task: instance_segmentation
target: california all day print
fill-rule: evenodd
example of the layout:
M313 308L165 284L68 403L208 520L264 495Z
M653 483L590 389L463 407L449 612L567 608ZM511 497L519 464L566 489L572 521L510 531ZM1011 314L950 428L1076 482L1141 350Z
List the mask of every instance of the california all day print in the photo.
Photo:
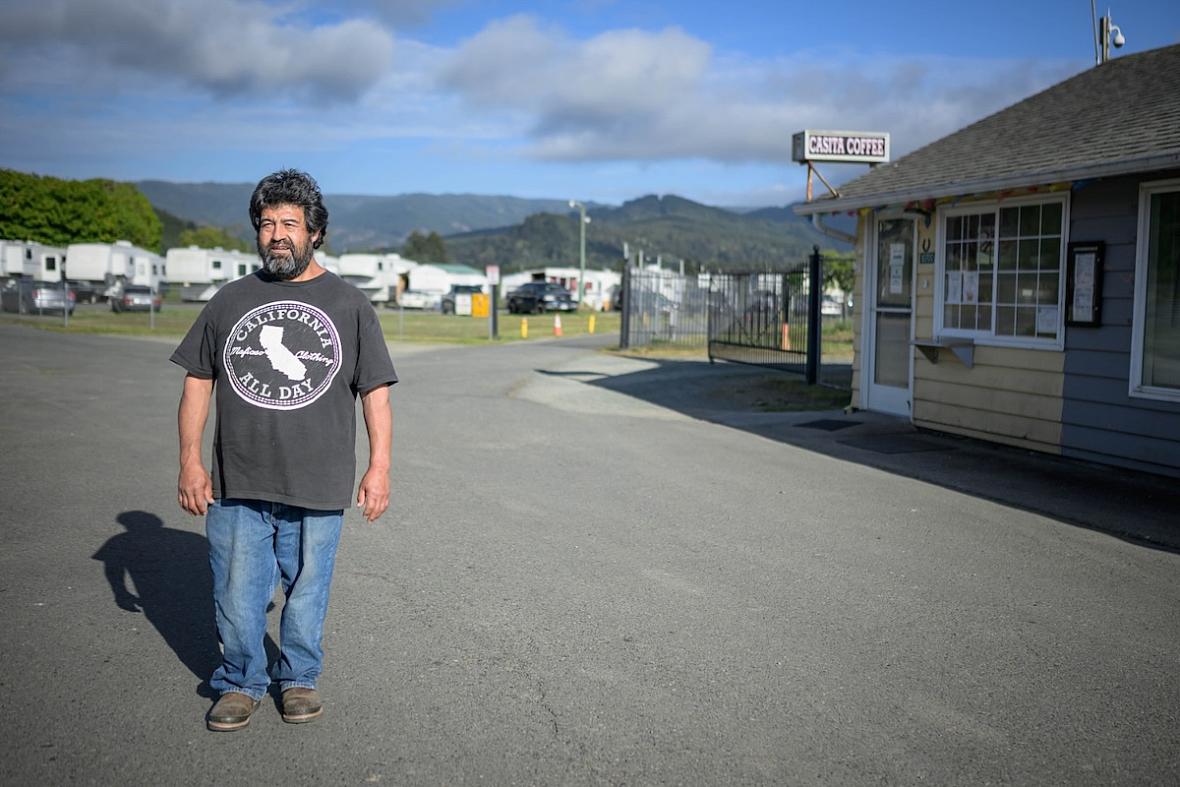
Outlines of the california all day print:
M337 329L324 312L307 304L295 301L277 301L257 307L243 316L235 325L225 345L223 359L226 376L233 389L243 400L260 407L279 410L299 409L313 403L328 390L340 366L340 341Z

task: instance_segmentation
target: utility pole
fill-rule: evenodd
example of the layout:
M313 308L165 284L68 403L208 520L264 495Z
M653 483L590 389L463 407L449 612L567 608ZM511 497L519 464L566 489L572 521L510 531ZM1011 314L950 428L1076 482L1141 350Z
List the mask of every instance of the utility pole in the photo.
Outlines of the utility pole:
M580 269L578 283L577 303L581 307L585 290L585 266L586 262L585 245L585 227L589 220L586 214L586 208L581 202L570 199L569 204L570 208L577 208L579 212L579 220L580 240L579 255Z

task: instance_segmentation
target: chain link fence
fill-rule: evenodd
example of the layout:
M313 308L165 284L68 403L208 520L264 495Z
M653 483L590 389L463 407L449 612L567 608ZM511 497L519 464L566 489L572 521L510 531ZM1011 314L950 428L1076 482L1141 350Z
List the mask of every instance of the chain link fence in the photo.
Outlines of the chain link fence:
M758 365L803 375L810 381L841 388L851 387L852 333L843 305L839 314L824 318L821 294L811 280L823 281L822 258L797 261L776 272L722 273L684 275L669 270L626 268L624 272L621 337L621 347L677 346L706 348L710 359Z

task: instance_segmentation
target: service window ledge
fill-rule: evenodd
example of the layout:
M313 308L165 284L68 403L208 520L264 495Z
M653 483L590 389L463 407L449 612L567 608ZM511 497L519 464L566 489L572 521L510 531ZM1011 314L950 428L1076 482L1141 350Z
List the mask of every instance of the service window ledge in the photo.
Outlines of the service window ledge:
M932 364L937 364L941 350L950 350L966 368L972 368L975 344L973 339L967 338L938 338L936 339L915 339L911 344L919 350Z

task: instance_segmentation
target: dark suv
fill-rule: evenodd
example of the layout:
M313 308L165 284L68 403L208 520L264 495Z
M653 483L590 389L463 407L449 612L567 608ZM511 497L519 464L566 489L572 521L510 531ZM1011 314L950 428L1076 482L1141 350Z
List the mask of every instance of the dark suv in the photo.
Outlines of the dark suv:
M578 307L568 290L556 283L535 281L526 283L510 293L506 297L508 312L513 313L541 313L547 311L573 311Z

